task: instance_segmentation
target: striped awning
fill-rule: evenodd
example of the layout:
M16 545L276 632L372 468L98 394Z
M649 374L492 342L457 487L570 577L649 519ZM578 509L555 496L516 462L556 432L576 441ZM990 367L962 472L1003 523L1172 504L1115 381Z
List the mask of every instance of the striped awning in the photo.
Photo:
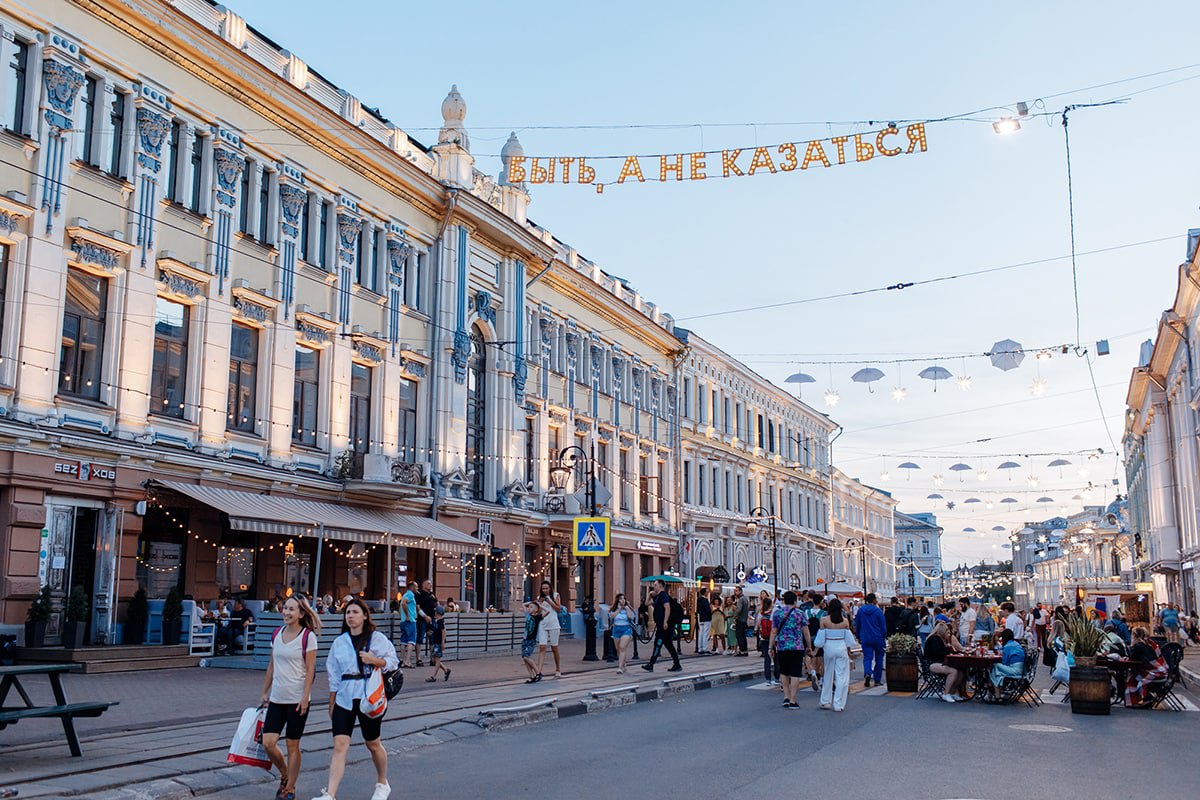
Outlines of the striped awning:
M258 533L311 538L322 536L332 540L411 547L458 553L476 552L487 546L478 540L433 519L373 509L177 482L154 480L151 485L176 492L228 515L231 529Z

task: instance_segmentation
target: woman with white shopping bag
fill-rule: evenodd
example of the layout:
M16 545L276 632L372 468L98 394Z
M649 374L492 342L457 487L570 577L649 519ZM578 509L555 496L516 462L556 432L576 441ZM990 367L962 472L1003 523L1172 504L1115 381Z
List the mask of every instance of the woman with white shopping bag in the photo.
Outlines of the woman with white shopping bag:
M376 630L367 607L359 597L348 597L343 610L342 634L334 641L326 661L330 695L329 706L334 744L326 789L312 800L336 800L336 793L343 776L351 735L357 720L377 773L377 782L370 800L386 800L391 793L387 778L387 754L380 740L383 708L378 708L372 695L379 678L373 678L376 672L388 672L398 669L399 664L395 648L385 635Z
M295 800L295 787L301 764L301 740L307 719L315 673L320 620L302 595L294 594L284 604L282 610L284 625L272 634L272 654L266 673L262 702L267 711L262 731L262 744L271 761L279 771L280 783L275 800ZM287 751L286 759L278 745L280 734L285 734Z

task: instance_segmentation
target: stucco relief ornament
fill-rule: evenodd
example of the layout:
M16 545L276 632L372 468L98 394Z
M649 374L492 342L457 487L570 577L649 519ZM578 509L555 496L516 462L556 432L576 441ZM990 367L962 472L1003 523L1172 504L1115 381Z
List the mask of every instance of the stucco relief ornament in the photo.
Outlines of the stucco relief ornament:
M525 395L528 378L528 366L525 358L521 355L517 355L514 360L513 384L516 397L518 403L522 402Z
M215 171L220 192L229 193L231 200L246 163L242 157L222 149L216 149L214 153Z
M399 285L403 282L404 269L412 249L411 244L405 241L394 241L388 240L387 249L389 269L389 279L394 285Z
M148 109L138 108L137 122L140 141L143 151L157 159L161 157L161 148L166 138L170 123L166 117Z
M475 305L477 313L480 319L490 322L494 326L496 322L496 312L492 304L492 297L490 293L483 291L476 293L475 300Z
M452 355L452 360L455 372L455 379L457 383L465 383L466 379L466 369L470 351L470 339L466 331L458 330L454 336L454 343Z
M78 92L84 81L83 75L78 71L68 66L52 60L47 60L44 64L44 79L47 92L47 100L51 107L45 111L45 118L50 125L61 131L72 129L73 104Z
M340 248L340 254L343 261L353 262L356 250L359 235L363 226L363 220L349 215L338 214L338 225Z

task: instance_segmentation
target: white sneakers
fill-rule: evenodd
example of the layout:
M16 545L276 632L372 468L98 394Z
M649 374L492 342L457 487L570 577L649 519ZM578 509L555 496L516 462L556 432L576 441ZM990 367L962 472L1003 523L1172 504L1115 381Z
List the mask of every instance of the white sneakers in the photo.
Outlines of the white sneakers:
M954 703L958 701L950 694L944 693L940 696L942 700L949 703Z
M385 783L381 784L377 782L371 800L387 800L390 794L390 785ZM329 794L326 787L319 796L313 798L313 800L336 800L333 796Z

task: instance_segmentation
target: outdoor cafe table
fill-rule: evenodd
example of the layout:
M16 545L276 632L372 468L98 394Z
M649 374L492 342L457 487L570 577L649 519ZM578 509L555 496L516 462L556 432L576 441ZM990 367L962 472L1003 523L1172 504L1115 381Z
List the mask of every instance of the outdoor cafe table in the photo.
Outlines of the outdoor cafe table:
M1096 660L1097 666L1101 666L1109 670L1113 683L1111 705L1118 705L1124 702L1124 692L1129 672L1146 669L1148 665L1140 661L1125 659L1112 659L1099 656Z
M62 682L62 675L67 672L81 671L82 664L42 664L32 665L0 666L0 730L23 719L52 717L61 719L66 739L73 756L80 757L82 752L74 726L74 717L98 717L116 702L87 702L68 704ZM21 676L46 675L49 680L54 699L54 706L37 706L21 683ZM25 706L6 706L5 702L11 689L15 689Z
M981 690L990 691L992 687L990 676L990 669L1001 662L1001 656L992 654L952 653L946 655L943 663L947 666L967 672L968 680L973 690L968 699L978 695Z

